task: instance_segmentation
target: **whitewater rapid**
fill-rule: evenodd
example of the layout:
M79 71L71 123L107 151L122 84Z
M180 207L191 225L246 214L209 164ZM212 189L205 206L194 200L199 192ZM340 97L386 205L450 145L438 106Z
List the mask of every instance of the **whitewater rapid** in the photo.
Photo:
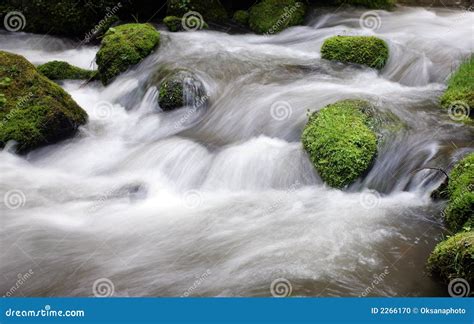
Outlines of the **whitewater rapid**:
M315 10L304 26L292 27L275 36L234 35L213 31L170 33L159 26L162 36L159 50L105 88L96 82L67 81L60 84L89 113L89 121L74 138L17 157L7 148L0 152L0 198L14 192L20 196L15 209L0 203L1 274L0 291L4 295L16 282L20 274L34 272L14 293L20 296L93 296L95 283L105 278L117 296L271 296L271 283L280 278L290 281L293 296L360 296L370 287L369 296L439 296L447 293L424 272L426 258L443 233L442 216L443 202L433 202L428 194L444 180L441 173L418 169L427 166L449 169L461 155L473 149L473 129L453 121L437 104L448 76L473 50L472 12L399 8L393 12L377 11L382 20L378 30L363 30L358 21L363 11L355 10L326 13ZM369 173L342 192L323 185L298 140L307 119L307 111L315 111L334 101L349 98L364 98L398 117L405 126L380 144L377 159ZM97 46L86 46L50 36L0 32L0 49L22 54L35 65L57 59L85 68L93 68ZM320 48L325 38L334 35L375 35L387 41L391 55L386 67L379 73L371 69L328 62L320 59ZM210 104L197 110L188 107L169 113L161 112L157 103L157 90L152 78L162 68L190 68L206 86Z

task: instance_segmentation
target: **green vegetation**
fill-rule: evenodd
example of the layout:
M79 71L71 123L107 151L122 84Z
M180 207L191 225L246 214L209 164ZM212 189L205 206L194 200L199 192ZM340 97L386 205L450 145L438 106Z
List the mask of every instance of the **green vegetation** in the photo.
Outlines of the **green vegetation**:
M445 214L445 220L449 229L455 232L460 230L468 221L473 222L474 220L474 153L471 153L463 159L459 161L450 173L450 178L447 191L448 191L449 199Z
M377 152L377 137L373 130L373 124L369 113L372 109L369 103L359 100L344 100L329 105L311 115L302 135L303 146L309 155L312 162L318 171L322 179L332 187L341 188L351 183L369 168Z
M227 13L225 9L219 0L169 0L168 2L167 15L170 16L182 17L187 13L191 11L198 12L202 17L204 21L225 22L227 18Z
M465 113L467 118L467 112L470 111L470 117L474 118L474 54L468 60L464 62L450 78L448 81L448 88L441 98L441 105L448 110L450 108L455 109L457 108L452 106L458 106L457 109L463 109L461 113Z
M182 21L182 19L178 17L174 16L168 16L163 19L163 22L171 32L175 32L183 30Z
M110 28L105 35L101 43L101 47L96 56L100 78L104 85L108 84L112 79L129 68L129 67L138 63L151 53L155 47L159 44L160 34L154 27L149 24L127 24L116 27Z
M22 56L0 51L0 91L3 95L3 104L0 108L0 147L4 146L8 141L12 140L18 143L17 150L23 153L40 146L56 142L62 139L72 136L80 125L85 124L88 116L62 88L37 72L36 68Z
M69 63L61 61L52 61L38 66L37 68L39 72L51 80L56 80L79 79L92 79L97 75L97 71L82 69L69 64Z
M455 278L462 278L470 282L474 282L474 231L470 231L468 232L461 232L439 243L431 254L428 260L428 270L432 273L440 277L443 281L448 282Z
M274 34L280 32L288 27L302 24L304 22L304 18L306 11L306 5L302 2L291 0L264 0L250 7L248 20L250 28L255 32L261 34Z
M242 25L247 26L249 21L249 14L247 11L241 10L239 10L234 13L233 18L234 21Z
M389 52L387 44L381 39L371 36L334 36L325 40L321 49L322 58L324 59L346 63L352 63L366 65L372 68L378 69L382 69L388 60Z

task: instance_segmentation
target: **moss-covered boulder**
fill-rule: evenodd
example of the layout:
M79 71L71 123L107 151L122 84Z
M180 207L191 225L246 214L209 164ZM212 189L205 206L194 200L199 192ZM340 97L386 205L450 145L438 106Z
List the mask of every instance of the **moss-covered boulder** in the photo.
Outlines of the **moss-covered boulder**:
M199 107L205 105L207 101L207 97L205 89L201 81L192 73L188 71L182 70L173 73L164 78L161 82L159 88L159 95L158 100L160 108L165 111L168 111L185 106L190 106Z
M132 66L138 63L151 53L159 44L160 38L159 32L150 24L127 24L114 27L109 29L102 40L101 46L96 56L96 60L98 67L100 78L104 85L108 84L112 79Z
M87 115L63 89L38 72L35 67L22 56L0 51L0 92L5 101L0 107L0 147L4 147L8 141L15 141L19 152L23 153L46 144L54 143L65 138L72 136L80 125L85 124L87 120Z
M382 40L376 37L370 36L334 36L325 40L322 46L321 51L322 58L324 59L346 63L352 63L364 65L376 69L382 69L385 65L389 56L389 50L387 44Z
M448 87L447 89L441 98L441 104L444 108L452 110L451 113L457 115L461 121L464 117L468 117L474 118L474 54L468 60L464 62L450 78L448 81Z
M62 61L52 61L38 66L37 68L39 72L51 80L86 80L95 78L97 71L83 69L72 65L66 62Z
M332 187L341 188L351 183L365 172L371 164L377 152L377 137L373 129L371 114L373 108L369 103L359 100L343 100L327 106L310 116L302 135L303 146L322 179Z
M227 13L225 9L219 0L168 0L167 15L170 16L182 17L191 12L198 12L201 16L204 21L225 22L227 18Z
M456 165L450 173L450 177L447 190L449 198L448 204L445 213L445 220L447 225L450 230L455 232L460 230L468 221L473 222L474 220L474 153L471 153L456 164Z
M244 26L247 26L249 21L249 15L248 11L243 10L239 10L234 13L233 18L234 21Z
M439 243L429 257L427 266L429 271L433 274L439 276L443 281L448 282L453 279L458 278L462 278L471 283L474 282L474 231L467 232L461 232Z
M261 34L275 34L289 27L302 24L304 22L304 18L306 11L306 5L302 2L294 0L262 0L250 8L248 20L250 28L255 32Z

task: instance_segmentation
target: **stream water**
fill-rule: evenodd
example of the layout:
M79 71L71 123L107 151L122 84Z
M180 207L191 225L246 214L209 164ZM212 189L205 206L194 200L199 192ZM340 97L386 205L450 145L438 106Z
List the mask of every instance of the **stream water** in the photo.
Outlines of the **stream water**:
M314 12L304 26L294 27L274 36L236 35L213 31L171 33L163 31L159 50L108 86L69 81L60 83L89 114L89 123L72 139L19 156L6 149L0 152L0 197L7 197L16 209L0 203L0 272L0 293L5 294L25 273L33 273L15 290L14 296L92 296L100 280L118 296L271 296L271 283L282 277L295 296L443 296L448 292L425 273L425 260L443 233L442 216L443 202L434 203L428 196L444 179L438 171L417 169L425 167L448 168L473 147L474 130L452 120L437 104L448 76L473 49L473 12L399 8L393 12L377 11L381 19L377 30L362 29L358 21L363 11ZM308 113L345 98L363 98L396 115L406 125L379 145L378 158L369 172L343 192L324 186L303 150L299 139ZM337 34L378 35L390 45L390 61L380 73L366 68L336 64L320 59L320 48L325 38ZM55 37L1 32L0 49L21 54L36 64L58 59L91 69L98 46L81 46ZM207 89L209 104L161 113L152 80L159 68L189 68L198 76Z

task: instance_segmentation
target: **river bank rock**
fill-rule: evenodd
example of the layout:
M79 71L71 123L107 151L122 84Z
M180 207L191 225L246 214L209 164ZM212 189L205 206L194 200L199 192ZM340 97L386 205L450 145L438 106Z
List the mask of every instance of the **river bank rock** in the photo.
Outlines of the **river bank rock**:
M160 35L158 31L150 24L126 24L110 28L105 35L101 43L101 46L96 56L96 60L101 81L105 86L114 78L121 73L125 71L130 67L140 62L147 56L159 45Z
M9 140L17 142L17 149L21 154L41 146L57 142L73 135L79 126L87 123L87 114L62 88L39 73L33 65L21 56L6 52L0 51L0 93L4 99L0 105L0 147L4 147Z
M304 21L304 17L306 13L306 5L302 2L291 0L264 0L252 6L249 10L249 18L248 16L249 27L255 32L259 34L266 34L270 35L278 33L289 27L302 24Z
M189 0L185 1L181 0L169 0L167 8L167 15L170 16L182 17L185 16L185 20L189 14L189 19L201 19L205 21L210 21L214 22L221 23L226 21L228 17L227 13L224 7L219 0Z
M382 40L376 37L370 36L334 36L325 40L321 48L321 55L323 59L345 63L352 63L364 65L379 70L383 68L388 60L389 52L387 44Z
M209 28L208 24L204 21L195 21L194 23L188 19L187 21L185 16L181 18L174 16L168 16L163 19L163 23L165 24L169 31L174 32L190 30L194 31L200 29L209 29Z
M95 78L97 74L97 71L83 69L72 65L66 62L62 61L52 61L38 66L37 68L40 73L45 76L51 80L87 80Z
M464 62L448 80L448 88L442 96L441 99L441 104L443 108L448 109L449 114L456 120L464 121L470 119L467 117L474 118L474 54L469 59Z
M447 190L449 198L448 204L445 211L445 221L447 226L450 230L455 232L460 230L465 226L470 226L474 225L474 153L471 153L458 162L451 172Z
M474 282L474 231L468 231L459 233L439 243L429 257L427 267L431 273L441 278L444 282L448 283L451 279L462 278L470 283Z
M185 70L181 70L173 73L164 78L161 82L159 88L159 95L158 100L160 108L165 111L173 110L187 105L197 107L203 106L207 101L207 95L203 84L193 73Z
M377 136L373 129L370 111L373 109L369 103L361 100L343 100L327 106L317 112L311 114L302 134L302 144L322 179L329 185L336 188L341 188L351 183L363 174L370 166L377 152Z

